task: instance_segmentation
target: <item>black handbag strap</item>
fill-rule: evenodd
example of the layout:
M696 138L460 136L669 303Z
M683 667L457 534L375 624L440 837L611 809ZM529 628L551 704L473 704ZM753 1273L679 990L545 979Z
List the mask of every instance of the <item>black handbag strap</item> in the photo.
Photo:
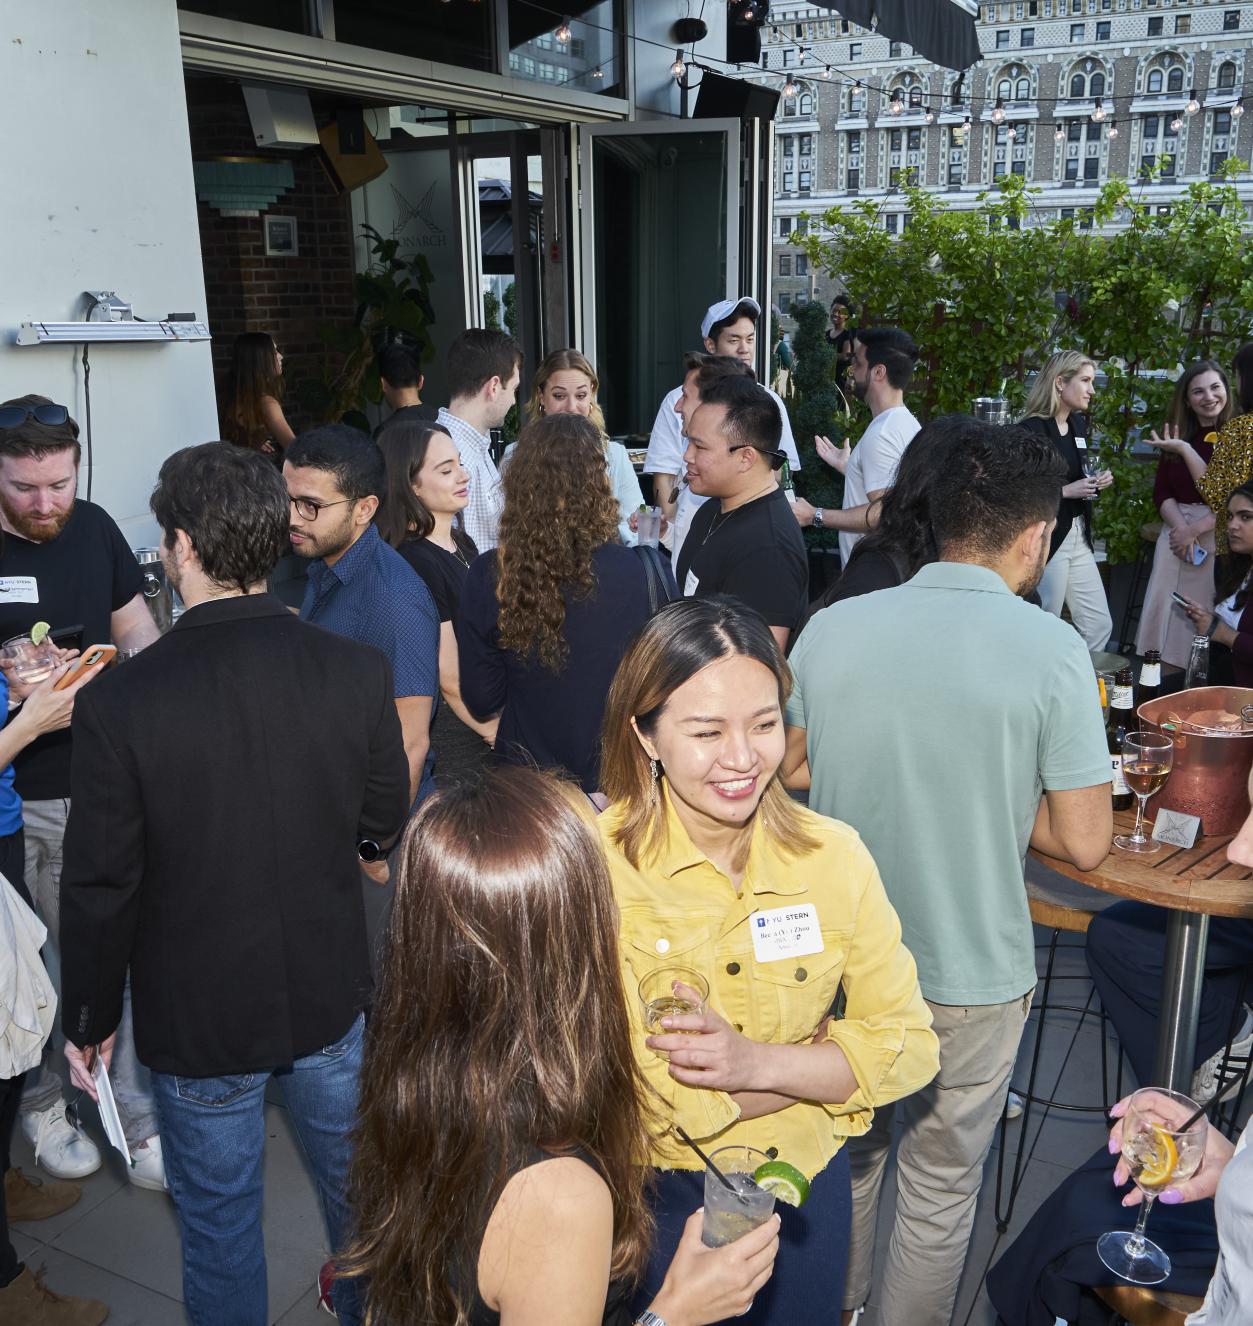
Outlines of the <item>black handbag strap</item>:
M654 547L637 545L635 550L643 561L646 575L650 607L650 615L654 615L660 608L672 598L665 574L660 552Z

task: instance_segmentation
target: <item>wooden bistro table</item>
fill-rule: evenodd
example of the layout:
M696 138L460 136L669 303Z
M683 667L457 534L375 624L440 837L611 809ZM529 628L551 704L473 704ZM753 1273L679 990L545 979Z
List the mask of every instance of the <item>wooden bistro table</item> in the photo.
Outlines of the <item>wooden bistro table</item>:
M1032 855L1046 866L1071 879L1110 894L1159 906L1168 910L1160 1017L1153 1082L1189 1094L1193 1073L1209 920L1212 915L1253 920L1253 872L1227 860L1226 849L1233 835L1201 836L1192 848L1185 850L1163 843L1154 855L1133 854L1113 847L1103 862L1092 871L1081 871L1072 864L1032 850ZM1130 833L1134 827L1135 811L1119 811L1114 814L1115 832Z

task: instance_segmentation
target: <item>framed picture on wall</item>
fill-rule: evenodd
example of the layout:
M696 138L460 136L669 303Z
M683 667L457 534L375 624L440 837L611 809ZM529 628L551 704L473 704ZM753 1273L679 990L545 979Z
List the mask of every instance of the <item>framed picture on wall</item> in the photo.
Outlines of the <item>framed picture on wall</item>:
M293 217L266 214L263 219L266 256L298 256L297 220Z

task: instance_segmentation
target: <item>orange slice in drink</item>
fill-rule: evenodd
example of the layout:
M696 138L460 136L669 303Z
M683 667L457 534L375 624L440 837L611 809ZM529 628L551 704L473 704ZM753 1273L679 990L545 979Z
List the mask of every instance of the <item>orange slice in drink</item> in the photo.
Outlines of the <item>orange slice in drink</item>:
M1153 1139L1151 1156L1144 1165L1139 1176L1139 1182L1144 1188L1155 1189L1164 1186L1170 1179L1178 1162L1178 1152L1173 1138L1160 1124L1152 1124Z

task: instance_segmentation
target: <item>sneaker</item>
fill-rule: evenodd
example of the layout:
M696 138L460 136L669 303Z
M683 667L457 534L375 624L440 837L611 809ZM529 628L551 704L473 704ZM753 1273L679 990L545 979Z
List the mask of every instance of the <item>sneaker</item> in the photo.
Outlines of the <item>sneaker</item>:
M43 1270L33 1273L25 1267L14 1281L0 1290L0 1319L8 1326L98 1326L108 1317L109 1309L105 1304L91 1299L60 1295L49 1288L43 1278Z
M22 1113L22 1130L34 1148L36 1161L47 1173L60 1180L74 1180L86 1177L100 1168L101 1162L100 1152L88 1136L73 1127L66 1118L64 1100L59 1100L46 1110Z
M1220 1071L1224 1058L1228 1056L1227 1046L1223 1046L1197 1069L1192 1080L1191 1095L1198 1105L1208 1105L1216 1099L1223 1102L1239 1092L1244 1077L1243 1062L1233 1062L1228 1065L1226 1076L1220 1079ZM1246 1008L1244 1025L1229 1049L1231 1060L1246 1061L1253 1052L1253 1013Z
M1023 1114L1025 1101L1022 1096L1011 1090L1008 1095L1005 1113L1006 1120L1015 1120Z
M335 1279L335 1267L333 1261L327 1261L320 1269L317 1282L317 1307L338 1320L332 1299L332 1291Z
M129 1183L137 1187L154 1191L168 1191L168 1184L166 1180L160 1138L158 1134L139 1143L132 1151L132 1163L128 1170Z
M11 1168L4 1174L4 1198L8 1218L12 1221L37 1221L57 1215L77 1203L81 1197L81 1187L76 1184L46 1181L37 1177L28 1177L18 1168Z

